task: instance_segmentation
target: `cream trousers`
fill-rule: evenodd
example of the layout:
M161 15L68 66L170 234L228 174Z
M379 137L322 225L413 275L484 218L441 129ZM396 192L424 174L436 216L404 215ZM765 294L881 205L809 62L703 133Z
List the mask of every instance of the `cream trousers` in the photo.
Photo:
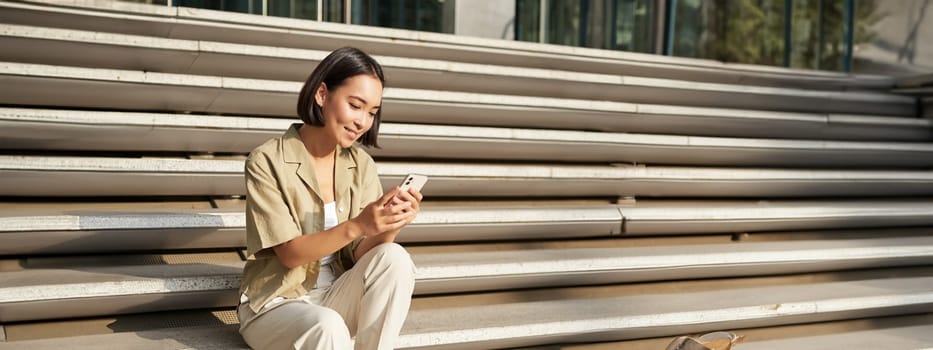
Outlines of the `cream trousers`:
M238 316L241 323L240 332L247 344L256 350L277 349L357 349L394 349L395 341L408 314L414 285L414 265L408 252L397 243L385 243L371 249L354 266L339 277L330 288L316 288L303 297L286 300L263 309L259 314L254 313L246 303L238 306Z

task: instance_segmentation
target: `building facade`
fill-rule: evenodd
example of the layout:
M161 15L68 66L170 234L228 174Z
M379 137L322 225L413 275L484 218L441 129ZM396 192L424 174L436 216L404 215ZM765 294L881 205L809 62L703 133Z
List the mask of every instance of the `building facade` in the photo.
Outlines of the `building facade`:
M888 1L878 0L506 0L145 0L151 3L334 22L406 29L462 35L707 59L729 62L836 71L896 74L912 74L933 70L933 49L924 46L923 42L933 42L933 8L928 0Z

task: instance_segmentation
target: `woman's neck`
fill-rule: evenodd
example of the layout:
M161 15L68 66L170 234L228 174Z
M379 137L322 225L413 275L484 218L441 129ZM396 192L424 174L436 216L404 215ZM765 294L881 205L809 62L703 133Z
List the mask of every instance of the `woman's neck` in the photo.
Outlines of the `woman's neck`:
M317 159L321 159L332 158L337 145L337 141L325 134L325 128L304 124L299 129L299 135L306 149L311 157Z

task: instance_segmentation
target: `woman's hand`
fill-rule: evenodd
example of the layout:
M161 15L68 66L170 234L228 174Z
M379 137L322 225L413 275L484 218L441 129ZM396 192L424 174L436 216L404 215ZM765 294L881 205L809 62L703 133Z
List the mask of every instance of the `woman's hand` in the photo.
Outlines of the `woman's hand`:
M412 189L401 192L397 186L378 200L367 206L359 216L353 220L359 219L361 223L370 221L370 217L376 218L380 213L391 215L390 223L382 226L374 226L367 231L366 237L355 250L354 254L355 258L359 259L372 248L382 243L393 242L403 227L412 222L420 211L420 203L423 197L419 191Z
M358 216L350 219L359 229L360 236L373 236L388 232L397 231L412 221L418 212L418 201L413 202L408 200L398 201L397 197L413 199L415 197L409 193L400 193L399 188L395 187L377 200L366 206Z
M404 211L414 213L407 221L405 225L409 224L420 212L420 203L423 198L422 194L416 189L410 188L406 191L399 191L395 197L390 201L390 205L398 205L409 204L408 208Z

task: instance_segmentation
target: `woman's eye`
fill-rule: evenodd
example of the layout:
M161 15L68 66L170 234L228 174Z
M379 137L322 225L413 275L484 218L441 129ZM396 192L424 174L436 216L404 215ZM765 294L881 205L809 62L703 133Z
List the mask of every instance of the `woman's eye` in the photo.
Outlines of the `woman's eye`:
M370 118L374 118L376 117L376 113L369 113Z
M361 107L357 105L351 104L350 103L351 108L355 110L359 110Z

